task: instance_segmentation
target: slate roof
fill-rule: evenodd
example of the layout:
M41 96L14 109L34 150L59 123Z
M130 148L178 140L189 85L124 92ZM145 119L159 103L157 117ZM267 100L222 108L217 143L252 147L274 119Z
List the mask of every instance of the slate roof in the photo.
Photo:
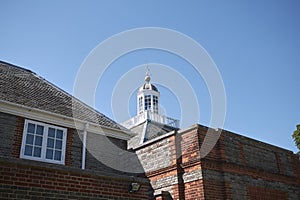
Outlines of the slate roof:
M179 130L179 128L177 128L163 124L150 120L146 120L146 121L130 129L132 132L136 134L135 136L131 138L128 142L128 147L130 148L134 148L140 145L141 141L146 142L160 136L175 130Z
M139 89L140 90L149 89L147 90L151 89L149 90L154 90L154 91L158 92L158 90L156 86L152 84L148 83L146 83L142 85Z
M31 71L5 62L0 61L0 100L6 101L29 107L38 109L69 117L74 117L81 120L120 130L124 128L103 114L93 109L64 91ZM73 105L74 110L72 112L72 99L75 103Z
M149 121L147 124L147 132L145 140L147 141L153 139L157 137L165 134L174 130L178 130L178 128L172 127L165 124L163 124L153 121Z

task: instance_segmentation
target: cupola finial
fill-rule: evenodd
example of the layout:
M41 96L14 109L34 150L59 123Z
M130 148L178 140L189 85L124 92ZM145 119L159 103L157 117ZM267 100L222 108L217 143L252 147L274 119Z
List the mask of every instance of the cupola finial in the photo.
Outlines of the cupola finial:
M146 69L146 73L145 80L148 84L150 82L151 78L149 74L149 67L147 63Z

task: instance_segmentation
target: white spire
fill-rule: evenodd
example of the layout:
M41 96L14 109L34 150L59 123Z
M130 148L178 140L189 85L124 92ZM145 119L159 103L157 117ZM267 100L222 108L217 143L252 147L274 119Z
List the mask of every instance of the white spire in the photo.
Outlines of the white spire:
M149 85L149 83L151 79L150 75L149 74L149 68L147 64L146 69L145 80Z

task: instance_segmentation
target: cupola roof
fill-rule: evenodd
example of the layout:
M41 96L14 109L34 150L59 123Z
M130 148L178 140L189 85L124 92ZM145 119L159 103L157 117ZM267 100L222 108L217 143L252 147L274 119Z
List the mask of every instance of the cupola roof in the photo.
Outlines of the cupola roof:
M143 91L144 90L152 90L158 92L158 90L156 86L150 83L151 78L149 74L149 69L147 65L147 69L145 77L145 82L147 83L145 83L139 88L139 92Z

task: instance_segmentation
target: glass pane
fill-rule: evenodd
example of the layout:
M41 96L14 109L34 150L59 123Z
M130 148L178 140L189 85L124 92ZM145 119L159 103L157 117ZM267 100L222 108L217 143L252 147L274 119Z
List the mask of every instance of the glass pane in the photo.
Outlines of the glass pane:
M62 139L63 137L63 131L62 130L58 130L57 128L56 138Z
M36 136L35 139L35 145L42 146L42 140L43 138L39 136Z
M62 149L62 140L56 140L55 147L55 149Z
M48 138L47 143L47 147L54 148L54 139Z
M55 135L55 129L53 128L49 128L48 133L48 137L53 137L54 139Z
M34 152L33 156L36 157L41 157L41 147L34 147Z
M39 125L37 125L37 127L36 134L40 135L44 135L43 134L44 127Z
M32 156L32 152L33 148L34 147L26 145L25 148L25 150L24 155L31 156Z
M26 144L33 144L33 140L34 136L30 134L27 134L26 139Z
M59 160L60 162L61 158L61 151L57 151L56 149L55 153L54 160Z
M53 150L51 149L47 149L46 154L46 159L53 159Z
M35 125L31 123L28 123L28 133L35 133Z

